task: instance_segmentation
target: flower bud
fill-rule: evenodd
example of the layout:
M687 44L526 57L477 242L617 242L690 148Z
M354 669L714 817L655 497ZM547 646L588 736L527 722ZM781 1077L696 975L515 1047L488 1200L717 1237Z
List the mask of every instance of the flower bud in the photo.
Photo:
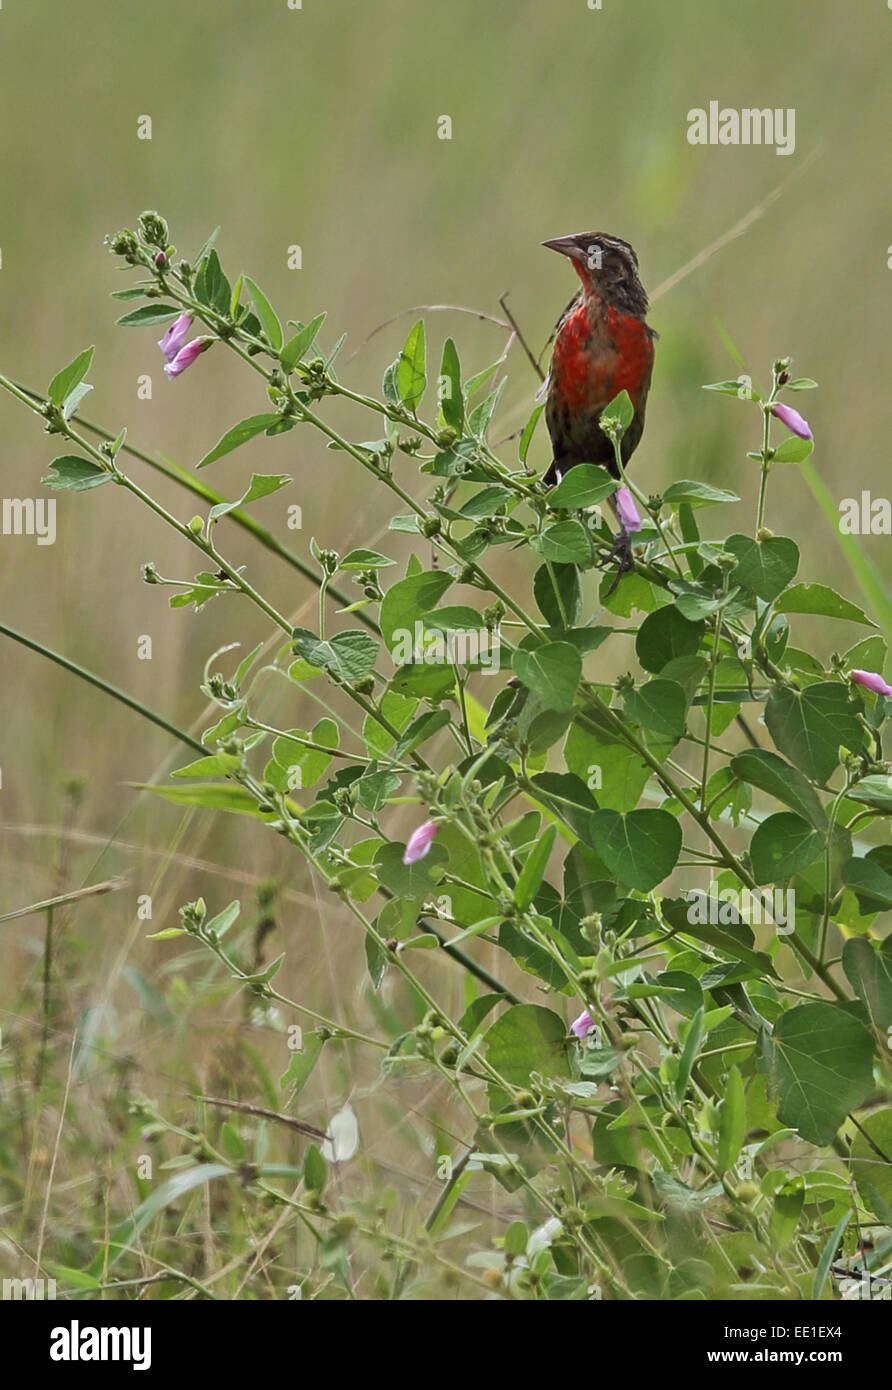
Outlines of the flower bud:
M192 324L190 315L183 313L168 327L158 345L168 362L174 360L185 342Z
M620 487L613 495L611 500L621 524L627 532L636 532L642 530L642 522L633 497L628 488Z
M879 673L856 669L849 673L852 681L873 692L885 696L892 696L892 689Z
M433 821L429 820L412 832L406 847L403 858L403 864L408 866L417 863L427 855L438 828Z
M112 237L110 241L110 248L113 253L132 261L138 255L138 244L136 238L130 230L123 230Z
M799 437L808 440L813 440L813 435L811 429L807 421L795 409L783 403L775 403L772 407L772 413L790 430Z
M165 219L155 212L147 211L142 213L138 219L139 234L145 243L164 249L169 241L168 227Z
M169 379L173 379L181 374L196 360L201 353L211 346L213 339L205 337L192 340L179 350L173 359L165 364L164 370Z

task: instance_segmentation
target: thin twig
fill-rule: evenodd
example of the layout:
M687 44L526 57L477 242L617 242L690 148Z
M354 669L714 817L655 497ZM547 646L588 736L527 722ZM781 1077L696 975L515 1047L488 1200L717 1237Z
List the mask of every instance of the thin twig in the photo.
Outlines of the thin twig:
M203 1095L197 1095L192 1097L209 1104L226 1108L248 1114L254 1117L275 1120L295 1129L304 1134L316 1139L325 1140L329 1138L327 1132L300 1120L279 1112L252 1105L248 1103L215 1098Z

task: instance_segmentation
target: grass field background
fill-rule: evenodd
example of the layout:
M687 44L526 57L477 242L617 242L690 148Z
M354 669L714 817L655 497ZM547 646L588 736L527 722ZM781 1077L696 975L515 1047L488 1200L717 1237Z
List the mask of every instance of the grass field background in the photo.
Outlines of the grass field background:
M110 291L125 284L102 240L149 207L162 211L186 257L218 223L224 267L253 275L286 318L328 312L324 342L346 331L341 378L375 393L413 318L375 329L418 304L460 304L498 317L503 292L537 353L575 286L567 264L540 247L541 239L587 228L613 232L634 243L651 293L751 213L748 226L654 301L650 319L661 335L645 438L634 460L635 479L650 493L678 477L705 478L742 495L736 528L751 530L757 488L755 412L699 387L747 371L758 382L782 353L822 388L801 398L817 437L813 464L833 499L888 489L889 156L886 88L892 13L880 0L845 8L826 0L736 5L695 0L608 0L595 12L581 0L506 3L310 0L294 12L281 0L158 0L151 6L7 0L0 12L0 370L39 390L83 346L97 345L85 415L191 467L232 422L266 408L259 382L217 349L175 383L165 381L153 332L117 329ZM121 874L127 887L54 914L50 987L45 989L46 914L3 923L0 983L0 1270L14 1275L32 1260L83 1267L107 1225L149 1191L136 1175L139 1154L174 1157L174 1140L150 1141L132 1098L144 1093L181 1125L193 1119L192 1090L275 1101L284 1041L205 959L145 938L201 892L214 909L241 897L249 933L258 922L257 886L275 880L274 927L258 944L262 959L289 951L279 987L322 1013L366 1027L412 1017L398 986L370 1000L360 935L337 908L321 902L300 860L275 836L243 818L180 810L133 791L185 760L164 734L36 656L2 639L0 913ZM0 536L0 608L4 621L70 656L188 728L209 722L198 686L208 654L228 641L248 650L269 632L240 600L171 613L163 590L143 586L138 566L152 559L165 575L195 572L187 548L115 488L58 499L56 545ZM341 1048L316 1071L301 1112L321 1122L349 1098L360 1119L363 1149L344 1179L361 1193L393 1183L407 1223L435 1201L432 1154L451 1139L449 1106L425 1086L380 1084L373 1058ZM257 517L306 557L310 537L341 550L383 539L392 509L344 457L301 431L248 446L203 476L233 497L251 471L290 472L294 486L257 507ZM253 1217L231 1193L153 1243L144 1268L171 1253L227 1296L273 1297L301 1258L287 1231L258 1260L248 1249ZM801 574L860 597L833 530L794 466L772 475L768 524L801 544ZM720 105L795 108L796 152L688 145L687 110ZM18 404L0 398L4 497L37 497L54 444ZM226 550L295 622L313 625L315 591L232 527ZM427 315L433 357L451 333L469 373L500 355L506 336L495 324L452 312ZM509 434L525 421L538 382L518 346L493 438ZM137 464L132 472L185 520L196 508L183 493ZM500 551L499 574L509 584L529 582L531 557ZM888 537L857 542L888 581ZM314 716L295 691L290 707L269 705L294 727ZM426 973L444 997L462 985L439 960ZM136 894L152 894L152 926L136 919ZM481 1222L495 1196L485 1179L475 1191ZM303 531L285 531L285 506L302 506ZM137 377L152 374L153 399L137 400ZM452 117L452 140L437 139L439 116ZM302 270L286 266L291 245L302 246ZM142 635L153 639L152 661L137 659ZM275 1132L269 1144L285 1155L294 1141ZM143 115L153 121L152 140L136 138ZM543 431L531 457L547 465Z

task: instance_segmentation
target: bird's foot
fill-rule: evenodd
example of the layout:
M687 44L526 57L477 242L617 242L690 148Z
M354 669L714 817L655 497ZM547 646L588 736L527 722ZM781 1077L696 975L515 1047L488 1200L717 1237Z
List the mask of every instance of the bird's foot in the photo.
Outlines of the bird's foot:
M612 548L604 562L605 569L615 558L618 562L616 575L607 595L609 597L616 589L623 575L635 569L632 551L631 536L625 526L622 526Z

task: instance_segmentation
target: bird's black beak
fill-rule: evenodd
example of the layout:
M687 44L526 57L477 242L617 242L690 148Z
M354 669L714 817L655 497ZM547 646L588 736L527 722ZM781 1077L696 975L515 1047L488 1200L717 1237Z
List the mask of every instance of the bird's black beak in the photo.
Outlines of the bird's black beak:
M575 260L584 260L584 251L579 245L575 235L571 235L543 241L541 244L546 247Z

